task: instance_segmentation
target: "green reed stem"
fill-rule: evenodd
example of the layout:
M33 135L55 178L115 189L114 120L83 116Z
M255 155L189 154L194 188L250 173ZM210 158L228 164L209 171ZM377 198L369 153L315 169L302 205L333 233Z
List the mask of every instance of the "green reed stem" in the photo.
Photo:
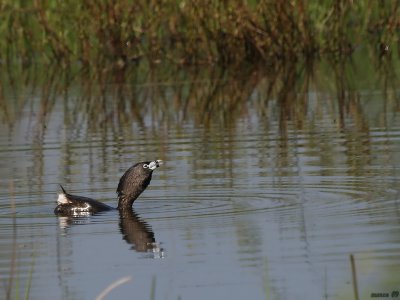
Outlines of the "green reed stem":
M26 286L25 295L24 299L27 300L29 299L29 294L33 277L33 273L35 264L35 259L36 257L34 252L33 254L31 264L31 266L29 272L28 281Z

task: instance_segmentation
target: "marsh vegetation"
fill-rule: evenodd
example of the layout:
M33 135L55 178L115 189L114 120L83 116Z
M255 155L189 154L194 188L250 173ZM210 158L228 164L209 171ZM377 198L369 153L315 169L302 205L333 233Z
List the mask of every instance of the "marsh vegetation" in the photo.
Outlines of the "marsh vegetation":
M25 65L41 62L57 62L60 66L67 67L78 63L84 67L93 68L125 67L144 59L148 64L169 63L183 65L229 65L242 63L269 64L327 56L335 58L349 55L360 47L371 47L383 53L389 48L395 48L399 40L400 10L398 1L355 1L349 0L327 1L307 1L303 0L287 1L178 1L174 0L154 1L101 1L65 1L49 0L43 1L3 0L0 5L0 57L3 63L17 61Z

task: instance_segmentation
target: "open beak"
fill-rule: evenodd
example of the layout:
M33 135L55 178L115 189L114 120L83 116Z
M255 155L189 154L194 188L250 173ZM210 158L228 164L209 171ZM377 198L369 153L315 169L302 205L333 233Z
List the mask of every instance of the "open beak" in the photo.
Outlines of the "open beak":
M148 165L149 169L154 170L159 167L163 164L163 161L161 160L154 160L156 161L151 161Z

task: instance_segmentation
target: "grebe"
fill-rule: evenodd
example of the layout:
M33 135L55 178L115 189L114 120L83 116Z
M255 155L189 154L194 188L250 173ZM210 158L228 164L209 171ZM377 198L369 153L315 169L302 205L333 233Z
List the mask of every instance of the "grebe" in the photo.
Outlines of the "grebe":
M128 209L131 210L133 203L138 197L147 187L150 183L153 171L163 163L162 160L155 160L153 161L141 162L134 165L127 170L120 179L116 192L118 196L118 205L117 209L122 210ZM60 185L62 192L58 195L57 206L54 210L55 214L66 215L84 215L93 214L104 211L113 210L114 208L96 200L82 196L72 195L66 192L64 188Z

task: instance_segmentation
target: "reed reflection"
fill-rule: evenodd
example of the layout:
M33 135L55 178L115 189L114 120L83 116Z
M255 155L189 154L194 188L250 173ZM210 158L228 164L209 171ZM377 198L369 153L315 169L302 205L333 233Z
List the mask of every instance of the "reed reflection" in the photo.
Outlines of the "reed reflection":
M120 130L133 122L140 128L177 125L181 126L188 122L207 128L215 124L230 129L235 128L238 119L249 117L249 107L254 107L259 117L268 119L268 111L276 105L281 133L286 135L288 121L292 121L300 128L306 123L308 110L310 103L309 95L314 89L319 93L328 93L331 104L338 106L338 115L332 115L332 120L337 120L342 127L347 114L353 114L352 110L346 110L350 102L354 102L353 95L366 87L358 87L354 77L355 72L371 60L376 62L369 71L362 69L364 81L375 83L380 80L384 94L396 88L396 84L389 85L389 78L395 78L396 64L390 64L389 54L380 59L375 55L372 59L368 54L360 55L358 66L352 59L334 59L325 61L288 59L283 62L265 66L238 66L230 68L180 68L166 64L153 67L138 65L133 68L109 70L105 72L90 72L84 69L78 70L53 68L15 71L11 74L1 72L3 79L0 83L0 119L11 125L22 117L24 108L28 108L34 99L39 102L36 109L29 111L36 120L33 125L36 140L42 140L46 133L48 122L58 103L63 103L64 125L79 128L85 126L92 131L99 131L103 129Z
M323 61L310 59L306 61L288 59L284 62L261 66L244 66L220 69L203 67L181 68L165 64L151 67L138 64L133 68L122 68L100 72L91 72L84 69L75 71L71 70L45 72L41 69L31 70L29 75L13 74L13 85L6 85L7 80L0 82L0 120L12 127L23 121L27 114L33 126L28 127L28 136L32 137L36 157L45 158L43 141L51 134L50 128L65 128L65 160L68 166L75 151L70 142L82 136L97 136L105 146L111 139L119 151L124 151L123 141L141 140L156 140L160 149L164 149L170 141L168 135L172 131L180 132L189 126L203 132L202 144L207 145L208 140L219 140L223 143L233 143L240 127L246 123L277 135L280 142L273 155L283 158L278 168L285 168L287 164L284 158L295 145L289 142L293 133L312 134L320 124L332 124L331 141L336 134L344 138L343 147L357 143L346 154L353 163L358 153L369 153L370 117L363 100L367 93L383 93L382 106L373 109L379 109L382 120L390 120L389 112L398 110L399 102L396 91L398 84L391 81L398 68L398 62L390 59L390 53L380 58L376 54L371 57L371 53L361 53L352 60L343 56ZM37 159L30 178L43 177L43 160ZM110 161L109 153L103 152L102 162ZM363 83L355 75L360 69L363 74ZM206 146L222 148L216 142ZM149 145L145 151L153 151L155 146ZM49 127L53 118L59 121ZM95 143L89 142L89 147L96 147ZM375 65L367 63L375 58ZM364 138L358 139L360 132ZM106 170L101 170L100 174L105 174ZM231 157L229 153L224 156Z

